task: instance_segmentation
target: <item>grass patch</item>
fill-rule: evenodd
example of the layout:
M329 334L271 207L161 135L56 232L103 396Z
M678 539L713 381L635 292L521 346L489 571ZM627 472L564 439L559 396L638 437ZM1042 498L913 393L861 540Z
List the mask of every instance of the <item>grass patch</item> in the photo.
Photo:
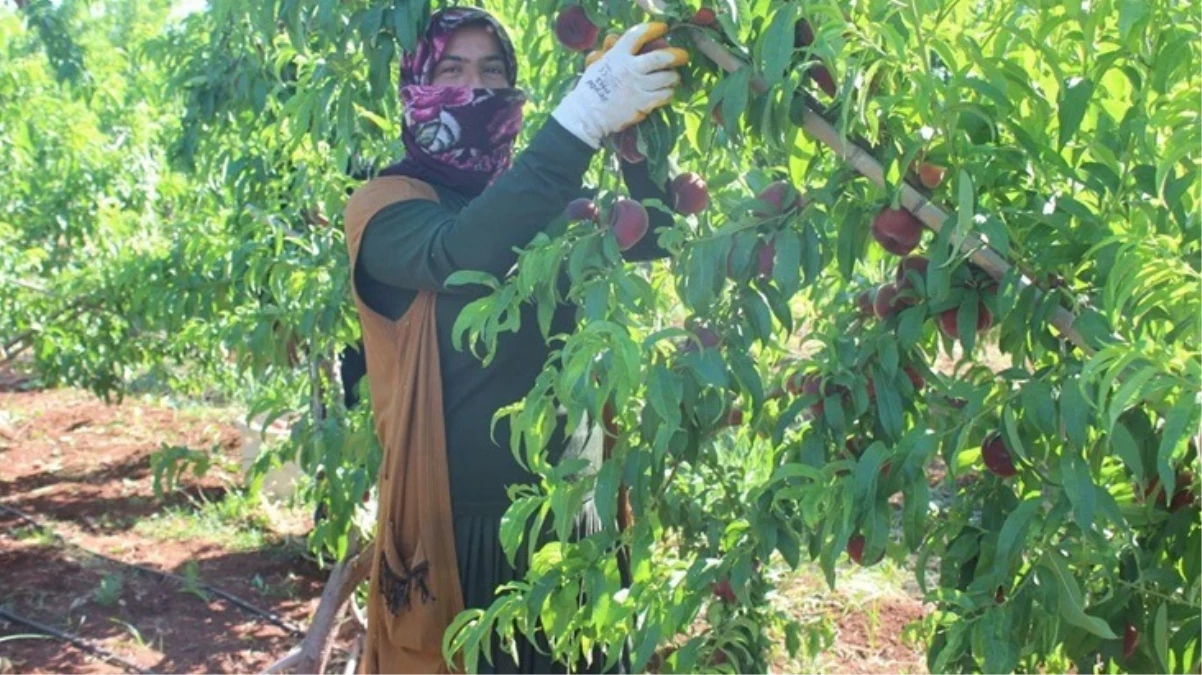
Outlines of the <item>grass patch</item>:
M134 528L134 532L150 538L166 540L192 539L214 544L231 551L241 552L258 550L278 544L278 537L271 531L269 519L262 510L256 498L241 490L229 490L220 500L194 500L189 505L169 507L165 510L139 522Z
M861 672L925 673L925 663L908 638L921 614L921 604L911 574L887 560L870 568L846 563L839 565L835 590L829 588L820 569L815 565L804 565L795 570L781 569L773 605L802 622L802 648L796 658L790 658L782 643L771 659L775 671L820 673Z
M9 531L10 535L17 541L28 544L41 547L53 546L59 543L51 532L35 526L19 526Z

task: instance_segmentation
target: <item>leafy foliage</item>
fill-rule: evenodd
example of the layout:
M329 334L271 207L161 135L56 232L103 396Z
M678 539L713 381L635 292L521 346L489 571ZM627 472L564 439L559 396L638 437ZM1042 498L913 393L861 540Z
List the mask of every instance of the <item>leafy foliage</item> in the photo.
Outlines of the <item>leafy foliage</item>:
M629 640L636 668L704 616L711 631L687 637L660 666L665 673L727 668L763 672L773 633L798 649L802 627L771 607L769 563L819 564L833 586L847 543L862 537L865 564L886 555L909 564L936 611L924 623L932 672L1037 670L1051 663L1137 672L1197 672L1202 611L1197 433L1200 368L1199 9L1196 2L1105 0L1076 5L1010 0L992 3L723 0L713 28L676 27L668 39L695 52L672 112L639 127L639 142L657 172L697 171L710 185L710 208L655 234L672 257L646 266L623 264L612 236L585 222L537 237L522 253L518 272L468 308L454 327L462 346L486 361L520 305L575 304L580 326L570 335L543 334L554 349L532 391L509 409L512 451L541 481L517 490L501 531L507 555L529 551L532 571L486 607L463 613L444 643L471 666L516 635L545 631L551 651L564 659L600 651L612 662ZM341 411L322 363L357 335L338 214L358 175L399 155L395 66L431 9L426 2L213 1L209 10L170 24L165 5L108 1L87 19L69 2L1 14L0 157L21 179L0 184L0 275L20 284L0 299L5 348L28 344L44 376L120 395L139 373L170 372L174 386L246 398L253 414L303 413L291 445L273 451L327 477L313 496L331 509L315 541L340 554L379 459L366 413ZM896 202L914 161L949 167L947 183L928 192L952 217L922 244L930 268L909 278L908 305L887 321L857 315L856 296L895 277L895 260L870 241L871 217ZM525 133L536 130L584 60L554 43L556 0L486 1L514 32L531 101ZM572 423L614 411L615 448L602 465L548 462L546 444L561 405ZM800 128L804 110L815 109L880 161L885 187L866 181ZM607 31L648 18L635 4L588 0L584 8ZM959 244L974 234L1015 265L997 280L972 264ZM769 214L757 195L777 179L800 186L805 203ZM587 176L605 206L619 196L615 156L607 152ZM998 433L1018 473L1007 479L984 470L981 444ZM694 49L697 30L749 64L727 73ZM571 518L591 501L608 527L583 541L569 537ZM1073 345L1048 322L1057 306L1072 311L1083 345ZM47 16L71 28L69 46L38 31ZM699 325L721 336L719 346L683 348ZM634 523L618 530L619 485L628 493ZM755 256L767 240L775 251L771 273L758 274ZM673 23L692 18L696 5L663 2ZM834 74L835 97L813 86L820 65ZM613 554L621 546L631 557L628 589ZM813 44L797 47L795 21L812 26ZM941 313L953 311L954 341L938 328ZM324 400L329 417L310 415L314 397ZM994 328L976 334L986 310ZM713 595L725 583L735 599Z

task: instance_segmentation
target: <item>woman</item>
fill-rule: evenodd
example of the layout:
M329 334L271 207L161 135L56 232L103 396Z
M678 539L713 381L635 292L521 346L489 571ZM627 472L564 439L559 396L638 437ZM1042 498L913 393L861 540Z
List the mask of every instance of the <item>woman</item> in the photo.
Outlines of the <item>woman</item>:
M674 48L639 54L644 44L664 33L663 24L644 24L631 29L586 71L510 168L513 144L521 126L523 94L516 88L516 54L501 24L480 9L452 8L435 14L422 41L402 62L403 139L407 156L356 191L346 207L346 225L355 296L362 327L376 429L385 453L380 472L380 509L370 590L368 637L363 662L363 672L446 672L440 649L446 626L463 607L488 607L498 586L525 573L525 561L510 569L499 543L499 521L510 503L506 487L535 481L494 438L508 440L507 421L490 430L494 412L526 395L549 354L538 330L533 307L524 307L520 331L499 338L496 359L488 366L452 346L451 330L460 311L479 295L473 288L446 287L443 282L457 270L480 270L502 278L516 262L515 247L522 247L563 213L568 202L582 195L582 177L604 138L641 120L648 112L669 102L687 54ZM587 427L567 433L562 423L550 446L552 461L567 453L598 454L601 432ZM523 643L516 663L498 649L493 654L496 672L563 672L531 644ZM667 199L663 190L653 185L644 166L622 167L632 197ZM633 261L663 256L652 235L624 255ZM552 332L572 331L575 309L563 305L556 314ZM579 520L578 531L586 534L599 526L591 508ZM658 213L651 226L670 224L671 219Z

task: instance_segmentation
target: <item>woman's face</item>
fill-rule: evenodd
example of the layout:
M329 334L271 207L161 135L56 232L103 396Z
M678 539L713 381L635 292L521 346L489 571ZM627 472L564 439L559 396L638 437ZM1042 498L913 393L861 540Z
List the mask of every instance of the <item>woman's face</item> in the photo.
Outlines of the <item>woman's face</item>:
M499 42L489 29L482 26L463 26L453 33L439 62L434 69L433 85L462 86L476 88L505 88L509 86L505 61Z

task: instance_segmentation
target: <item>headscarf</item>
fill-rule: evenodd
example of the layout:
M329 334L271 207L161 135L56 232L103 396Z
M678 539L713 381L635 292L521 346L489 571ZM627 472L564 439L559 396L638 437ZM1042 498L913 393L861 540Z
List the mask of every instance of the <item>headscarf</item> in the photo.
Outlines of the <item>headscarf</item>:
M451 7L435 13L416 49L403 56L399 91L403 109L402 139L406 153L401 161L383 170L380 175L402 175L445 186L474 196L480 193L511 165L514 142L522 126L522 107L526 99L522 91L515 88L517 67L515 51L504 27L486 11L468 7ZM483 26L490 29L500 44L510 86L503 89L475 89L467 87L432 85L434 72L455 30L468 25Z

